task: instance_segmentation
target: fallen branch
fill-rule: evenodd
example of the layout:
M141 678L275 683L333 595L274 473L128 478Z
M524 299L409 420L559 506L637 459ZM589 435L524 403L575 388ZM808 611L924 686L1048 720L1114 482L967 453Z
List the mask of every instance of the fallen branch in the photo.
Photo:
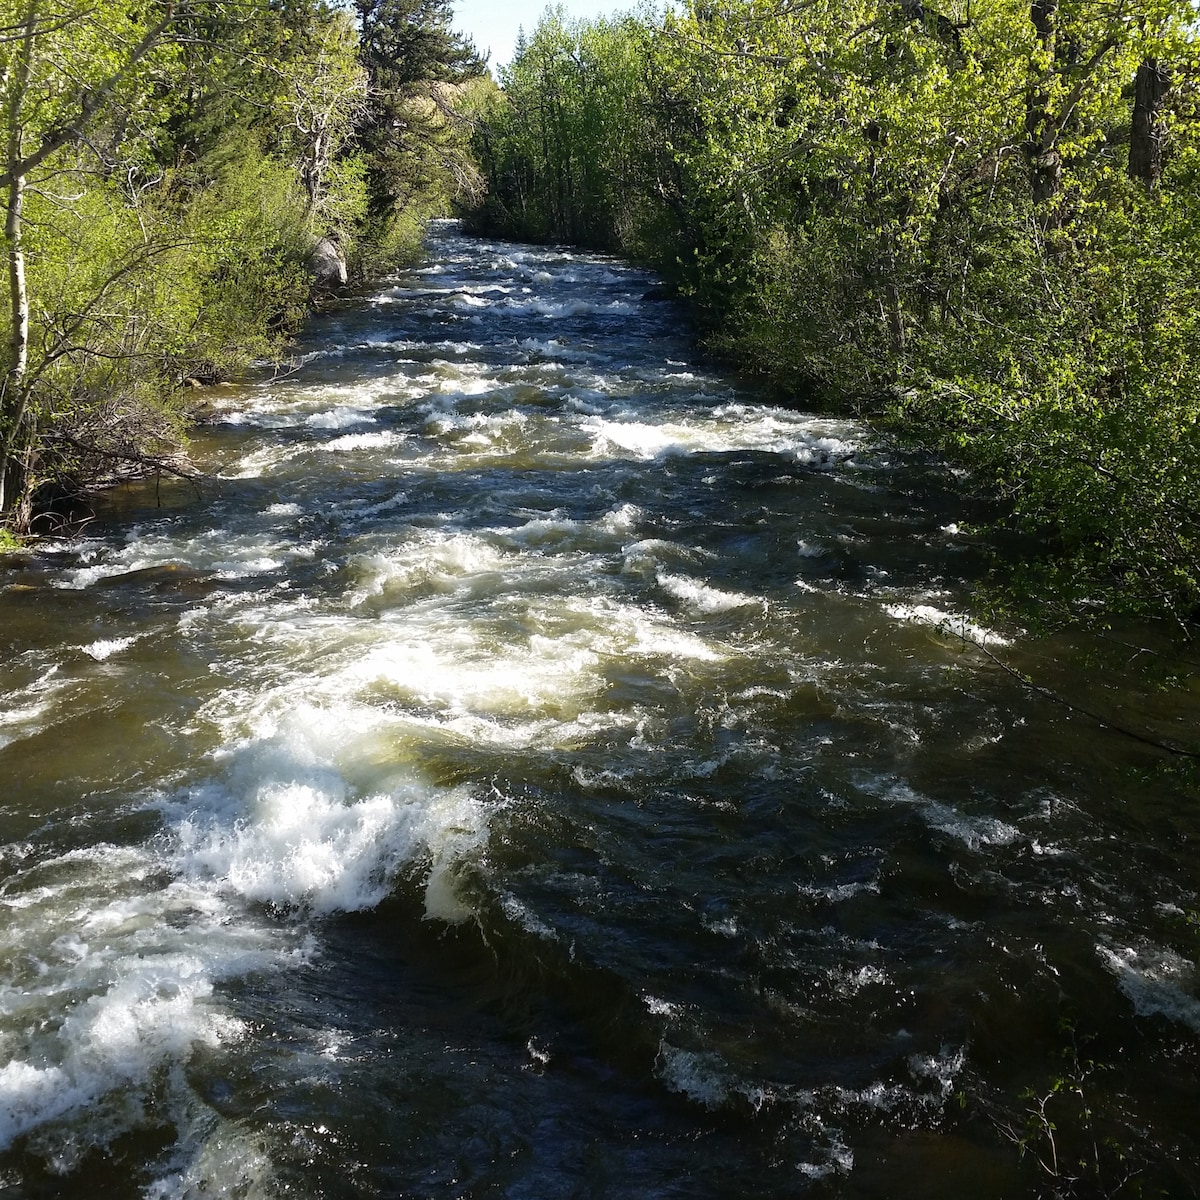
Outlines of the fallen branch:
M69 446L81 455L92 455L104 459L127 464L134 469L130 476L157 474L165 474L187 481L200 494L199 482L205 478L205 474L190 468L179 456L164 456L148 454L129 448L114 449L83 441L63 432L53 432L44 437L43 446L50 446L58 444Z

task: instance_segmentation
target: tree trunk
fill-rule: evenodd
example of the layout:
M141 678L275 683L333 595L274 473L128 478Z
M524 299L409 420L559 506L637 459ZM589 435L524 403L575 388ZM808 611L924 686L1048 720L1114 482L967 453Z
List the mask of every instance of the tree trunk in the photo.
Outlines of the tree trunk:
M1043 229L1055 228L1060 224L1055 202L1061 187L1062 161L1057 146L1057 130L1050 111L1048 85L1058 59L1058 0L1031 0L1030 16L1043 50L1050 57L1050 64L1039 79L1031 83L1026 99L1026 154L1030 169L1030 180L1033 202Z
M23 217L26 175L18 169L22 159L22 111L30 77L37 21L36 0L30 0L26 13L21 41L9 81L10 90L7 108L8 136L5 147L8 182L5 218L5 246L11 323L3 382L0 386L0 517L22 499L27 490L26 470L28 452L26 426L28 354L30 317L25 264Z
M29 328L29 307L25 273L22 219L25 179L19 175L9 186L6 209L5 232L11 327L8 342L8 361L0 396L0 515L10 507L23 490L21 434L25 421Z
M8 396L23 385L28 365L29 319L29 305L26 280L23 227L23 210L25 186L25 176L17 176L8 189L5 229L9 281L11 325L5 391Z
M1138 67L1135 79L1135 90L1128 172L1131 177L1142 180L1150 189L1155 188L1161 179L1164 129L1160 116L1162 102L1170 87L1169 72L1154 58L1149 58Z

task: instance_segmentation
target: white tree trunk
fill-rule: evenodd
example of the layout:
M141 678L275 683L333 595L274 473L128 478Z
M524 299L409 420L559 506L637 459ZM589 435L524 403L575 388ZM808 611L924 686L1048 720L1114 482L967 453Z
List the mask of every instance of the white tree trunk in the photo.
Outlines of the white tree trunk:
M9 177L4 225L11 325L8 340L6 369L0 391L0 516L20 498L24 488L25 439L22 434L26 413L30 316L26 272L23 220L26 174L19 169L23 147L23 110L31 72L37 26L37 0L29 0L20 43L6 81L8 93L5 114L8 125L5 168Z

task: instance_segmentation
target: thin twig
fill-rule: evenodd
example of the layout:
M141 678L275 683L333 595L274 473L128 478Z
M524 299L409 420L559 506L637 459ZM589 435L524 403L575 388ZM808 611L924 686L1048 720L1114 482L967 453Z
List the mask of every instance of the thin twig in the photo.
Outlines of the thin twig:
M1174 755L1200 760L1200 753L1170 744L1116 723L1090 710L1072 702L1050 689L1036 683L1022 672L1004 662L981 642L964 635L963 639L983 653L992 663L1028 689L1073 712L1092 720L1102 727L1144 744Z

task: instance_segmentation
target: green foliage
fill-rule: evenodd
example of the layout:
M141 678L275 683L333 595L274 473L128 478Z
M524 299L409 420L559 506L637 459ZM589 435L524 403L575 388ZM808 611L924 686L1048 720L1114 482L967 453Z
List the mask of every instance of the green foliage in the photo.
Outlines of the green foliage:
M745 365L886 418L898 432L964 465L977 486L1006 499L1012 520L1041 544L1037 583L1063 616L1120 610L1164 615L1188 625L1200 608L1196 485L1200 459L1198 152L1197 41L1184 0L1150 0L1133 11L1071 0L930 5L818 0L799 6L734 0L613 22L572 23L550 9L504 78L505 100L479 134L492 188L479 219L485 227L540 239L561 238L630 252L661 269L695 306L713 345ZM1160 109L1141 108L1137 83L1149 69L1172 82Z
M370 222L362 229L357 246L357 261L360 271L367 275L384 273L419 261L424 251L424 238L428 220L444 214L445 210L440 203L422 203L420 199L415 199L391 212Z
M531 39L524 41L512 63L500 73L504 95L481 127L476 146L491 186L474 219L477 223L513 236L539 241L562 240L635 253L653 226L665 234L668 226L655 218L661 205L652 198L655 146L644 79L645 27L631 17L586 22L568 20L561 7L547 11Z
M370 80L368 106L358 134L367 159L366 181L373 257L386 262L391 245L407 246L404 230L412 223L406 210L446 211L457 194L477 186L468 150L469 130L461 115L462 101L471 81L481 77L486 69L473 46L452 31L449 0L355 0L361 28L359 58Z
M132 216L128 194L114 182L81 172L69 204L40 191L31 195L27 214L32 228L29 285L41 308L31 355L30 410L40 429L41 451L28 483L30 487L84 483L82 466L137 462L140 457L170 452L181 431L181 380L194 374L214 379L237 370L251 358L270 354L304 314L308 289L304 263L308 248L303 197L291 169L263 155L251 141L229 139L193 168L169 173L155 191L142 195ZM81 440L91 448L80 454Z
M1143 1168L1132 1160L1130 1148L1134 1139L1104 1077L1112 1068L1083 1055L1087 1048L1070 1020L1062 1020L1059 1031L1064 1041L1059 1072L1042 1088L1027 1088L1022 1096L1022 1112L992 1118L999 1134L1018 1148L1020 1156L1037 1166L1035 1195L1051 1200L1067 1200L1074 1197L1109 1197L1144 1194L1138 1176Z

